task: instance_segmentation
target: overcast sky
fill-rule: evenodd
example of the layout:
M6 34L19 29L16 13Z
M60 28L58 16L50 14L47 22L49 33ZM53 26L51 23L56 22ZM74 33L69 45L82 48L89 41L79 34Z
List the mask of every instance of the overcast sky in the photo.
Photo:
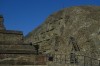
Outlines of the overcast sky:
M6 23L4 23L7 29L10 30L18 30L23 31L24 35L28 34L28 33L34 29L42 23L43 23L48 16L54 12L61 10L61 9L73 6L86 5L95 5L99 6L100 4L100 0L0 0L0 15L1 13L4 17L4 22Z

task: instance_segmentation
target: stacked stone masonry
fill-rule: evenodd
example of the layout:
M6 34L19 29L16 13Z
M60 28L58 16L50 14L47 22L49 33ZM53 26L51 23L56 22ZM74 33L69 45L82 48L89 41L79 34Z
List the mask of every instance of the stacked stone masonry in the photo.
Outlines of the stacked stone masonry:
M0 16L0 66L9 66L14 65L12 66L21 65L33 65L34 64L33 60L34 62L34 47L29 44L25 44L23 39L24 39L23 33L20 31L10 30L6 30L4 24L3 23L4 19L3 16Z

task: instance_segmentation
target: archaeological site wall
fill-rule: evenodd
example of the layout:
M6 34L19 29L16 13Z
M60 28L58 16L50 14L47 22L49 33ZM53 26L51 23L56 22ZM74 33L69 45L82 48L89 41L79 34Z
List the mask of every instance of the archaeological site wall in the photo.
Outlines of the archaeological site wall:
M16 31L7 30L5 31L0 31L0 41L2 42L6 42L4 41L9 42L15 42L13 43L18 42L24 41L23 40L23 33L19 31L20 32Z
M14 65L12 66L17 65L33 65L34 63L34 57L35 59L34 52L34 47L29 44L25 44L23 41L24 35L23 37L23 32L22 31L10 30L6 30L5 26L4 25L4 20L3 16L0 15L0 66L4 66L2 65L7 66L9 66Z

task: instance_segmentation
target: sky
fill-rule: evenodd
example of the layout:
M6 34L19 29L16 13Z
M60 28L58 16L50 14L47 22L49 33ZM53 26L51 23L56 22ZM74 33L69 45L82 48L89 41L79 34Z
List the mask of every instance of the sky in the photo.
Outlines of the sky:
M4 24L7 30L16 30L23 31L25 37L25 35L26 35L40 25L44 22L49 15L60 10L64 8L67 8L73 6L89 5L93 5L100 6L100 0L0 0L0 14L4 16Z

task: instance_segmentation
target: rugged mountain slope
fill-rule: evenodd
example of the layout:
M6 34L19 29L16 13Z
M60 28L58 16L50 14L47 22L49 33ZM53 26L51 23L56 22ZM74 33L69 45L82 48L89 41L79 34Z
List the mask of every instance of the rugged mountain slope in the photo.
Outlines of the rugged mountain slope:
M76 49L79 49L79 51L77 50L76 51L76 52L78 51L78 54L82 54L90 56L95 56L95 57L100 55L100 7L98 6L78 6L76 7L66 8L55 13L54 13L48 17L44 23L36 29L29 33L25 38L25 42L27 43L32 42L34 44L39 44L40 46L40 52L45 53L55 53L70 54L72 52L74 44L77 45L74 48L74 52L75 50Z

